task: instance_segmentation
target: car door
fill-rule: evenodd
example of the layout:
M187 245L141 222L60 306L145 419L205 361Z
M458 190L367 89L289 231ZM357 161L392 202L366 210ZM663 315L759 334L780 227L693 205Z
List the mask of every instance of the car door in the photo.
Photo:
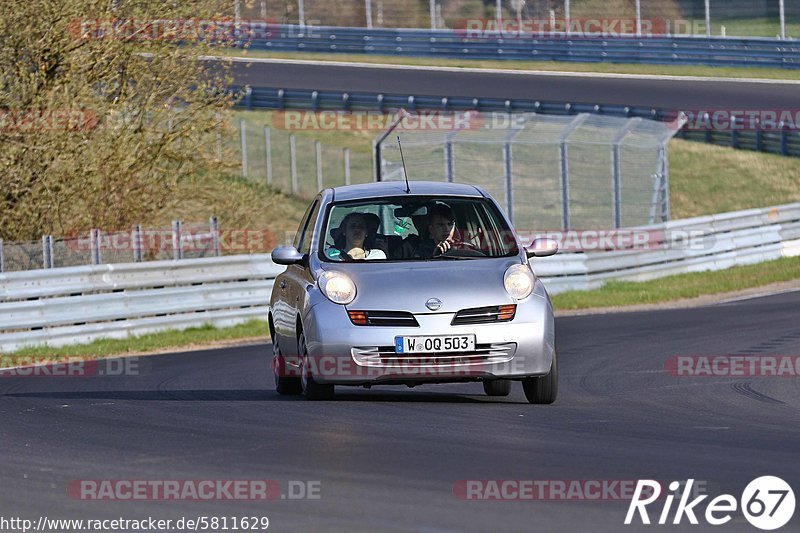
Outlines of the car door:
M300 313L301 314L306 286L313 281L310 276L308 265L308 259L302 264L290 265L284 274L285 286L285 310L289 315L289 323L291 323L291 332L287 331L287 338L283 344L293 355L297 355L297 337L296 332ZM320 208L320 199L318 196L312 204L307 218L302 229L296 238L295 247L307 257L311 252L311 246L313 238L313 234Z
M296 349L295 319L296 313L293 301L296 296L292 292L292 283L296 276L296 268L292 265L276 277L273 288L271 310L276 337L283 353L287 355L293 354ZM320 201L316 198L309 206L301 220L292 245L299 250L303 235L308 226L315 226L312 217Z

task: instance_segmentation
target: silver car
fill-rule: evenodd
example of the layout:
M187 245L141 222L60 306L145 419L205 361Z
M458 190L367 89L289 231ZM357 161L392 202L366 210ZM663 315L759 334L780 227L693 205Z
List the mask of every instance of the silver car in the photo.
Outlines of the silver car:
M544 287L531 270L528 258L556 254L556 241L538 238L526 250L495 200L481 188L462 184L422 182L380 182L321 190L303 217L293 245L278 247L272 253L273 261L288 268L275 279L268 322L273 342L273 369L279 394L302 394L310 399L332 399L335 385L361 386L481 381L488 396L508 396L512 381L521 381L528 402L548 404L556 400L558 378L552 305Z

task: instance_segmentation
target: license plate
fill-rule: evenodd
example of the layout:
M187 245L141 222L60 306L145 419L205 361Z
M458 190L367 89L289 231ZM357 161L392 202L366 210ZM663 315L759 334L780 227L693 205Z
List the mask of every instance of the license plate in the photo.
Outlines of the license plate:
M467 335L422 336L399 336L395 337L395 346L397 354L418 353L449 352L461 352L474 351L476 342L474 333Z

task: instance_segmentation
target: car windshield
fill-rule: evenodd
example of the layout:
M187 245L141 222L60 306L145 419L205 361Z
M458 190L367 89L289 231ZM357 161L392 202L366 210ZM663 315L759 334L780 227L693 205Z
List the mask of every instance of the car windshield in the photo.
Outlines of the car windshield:
M516 239L493 202L482 198L473 198L405 196L335 203L328 208L324 225L324 239L320 239L320 259L331 262L354 261L400 261L453 260L506 257L519 254Z

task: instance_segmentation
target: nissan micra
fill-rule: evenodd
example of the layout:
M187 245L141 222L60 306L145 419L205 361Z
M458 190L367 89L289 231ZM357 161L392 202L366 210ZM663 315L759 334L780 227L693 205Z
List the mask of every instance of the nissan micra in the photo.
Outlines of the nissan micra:
M275 279L268 318L273 350L272 365L278 394L301 394L310 399L331 399L336 385L364 386L399 385L479 381L488 396L508 396L512 381L520 381L529 403L548 404L556 400L558 377L552 304L544 287L531 268L529 258L557 253L556 241L538 238L525 249L496 201L481 188L464 184L390 181L325 189L315 197L303 218L292 246L274 248L271 260L288 268Z

